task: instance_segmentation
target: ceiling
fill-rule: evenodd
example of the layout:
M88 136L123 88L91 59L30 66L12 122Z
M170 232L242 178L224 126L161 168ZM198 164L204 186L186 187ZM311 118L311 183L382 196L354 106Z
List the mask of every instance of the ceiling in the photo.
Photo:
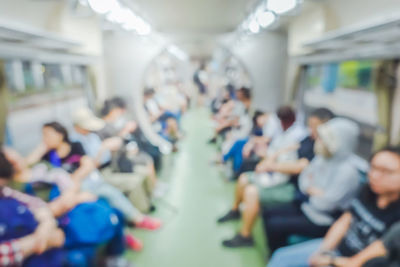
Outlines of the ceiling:
M125 0L131 7L150 22L154 29L162 34L172 42L178 45L187 52L193 55L201 56L205 56L213 51L218 44L218 38L222 36L235 31L260 0L159 0Z

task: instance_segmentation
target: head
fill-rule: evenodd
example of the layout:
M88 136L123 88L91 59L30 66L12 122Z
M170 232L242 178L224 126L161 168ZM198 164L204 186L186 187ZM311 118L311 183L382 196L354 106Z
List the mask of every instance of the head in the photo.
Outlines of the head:
M378 195L396 194L400 194L400 147L387 147L374 154L371 159L370 164L370 170L368 174L369 182L371 190Z
M57 122L55 122L45 123L42 129L42 135L43 141L48 148L51 149L56 149L60 147L63 143L69 143L69 137L68 132L64 126Z
M320 125L317 130L317 137L314 148L316 154L328 158L335 157L340 158L344 158L349 155L355 152L356 148L358 144L359 130L359 126L354 122L348 119L342 118L335 118L325 123Z
M0 153L0 186L3 186L7 184L13 177L14 173L14 169L11 163L7 158L3 150L1 150Z
M28 167L24 158L17 151L13 149L8 147L4 147L2 150L6 158L11 164L15 173L21 172L27 169Z
M153 88L146 88L144 91L144 100L150 99L154 97L155 91Z
M126 104L125 100L120 97L114 97L114 98L106 100L103 107L101 111L102 116L104 117L108 117L117 118L122 115L125 114L127 107L126 109Z
M335 116L331 110L324 108L318 108L313 111L310 115L308 119L308 126L310 130L311 138L315 140L317 137L317 130L319 126L328 121L334 118Z
M249 88L243 87L239 89L236 92L236 98L240 101L245 102L250 100L251 98L251 90Z
M289 106L283 106L279 108L277 112L277 116L279 119L281 123L282 128L285 132L288 129L295 123L296 119L296 115L294 110Z
M254 113L252 120L254 128L255 127L257 127L262 128L265 124L267 121L268 117L266 113L262 111L258 110Z
M87 135L92 132L96 132L101 130L101 129L105 127L105 125L104 121L96 117L90 109L86 108L80 108L74 112L72 116L72 118L75 130L79 133L83 135Z

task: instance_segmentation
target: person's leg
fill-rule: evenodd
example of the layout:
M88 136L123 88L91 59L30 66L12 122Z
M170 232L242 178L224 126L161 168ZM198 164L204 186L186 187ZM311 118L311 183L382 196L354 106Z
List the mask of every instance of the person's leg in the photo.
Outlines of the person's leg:
M241 166L242 166L243 160L243 149L245 145L248 141L248 138L244 139L242 139L237 141L235 145L235 148L233 152L233 170L236 174L239 171Z
M287 240L289 236L295 234L304 235L308 237L316 238L323 237L328 229L328 226L318 226L311 222L302 212L300 208L293 204L289 204L283 205L277 207L264 209L263 214L264 224L270 251L273 252L278 249L287 245Z
M312 255L318 250L322 243L322 239L316 239L310 241L299 244L292 246L285 247L278 250L273 254L271 259L268 264L267 267L309 267L309 260Z
M236 185L235 193L235 197L232 209L225 215L217 220L219 221L217 222L221 223L240 218L239 207L239 206L243 199L244 191L249 182L248 176L247 174L243 174L239 179Z
M98 183L95 189L95 193L101 198L105 199L111 206L119 210L123 215L127 221L134 223L138 223L142 221L144 216L142 214L128 199L121 191L105 182L101 183Z
M149 178L144 175L141 171L141 166L136 166L133 173L112 173L111 169L105 168L102 172L104 178L107 183L117 188L126 195L130 202L139 210L144 213L149 212L151 205L149 187ZM145 168L142 170L145 171Z
M255 185L249 185L245 188L244 195L244 204L245 208L243 211L242 218L243 222L242 227L240 232L243 237L250 237L252 232L253 226L255 221L258 216L260 208L259 194L258 189Z

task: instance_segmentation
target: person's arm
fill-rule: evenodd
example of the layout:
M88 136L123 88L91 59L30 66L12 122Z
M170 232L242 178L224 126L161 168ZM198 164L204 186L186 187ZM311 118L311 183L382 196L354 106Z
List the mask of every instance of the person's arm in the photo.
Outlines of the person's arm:
M315 195L309 199L309 203L313 206L313 208L324 212L328 212L336 210L338 206L348 199L352 198L359 187L359 175L357 170L352 167L347 166L342 168L337 169L335 175L331 177L329 186L322 190L323 194ZM311 183L310 187L314 187Z
M123 145L123 141L122 138L118 137L111 137L106 139L102 142L102 143L100 148L94 160L96 167L100 167L103 164L102 159L105 153L109 151L111 152L115 152L119 150L122 146Z
M375 258L382 257L386 256L387 252L383 243L381 240L377 240L366 248L357 254L351 257L338 257L333 260L334 265L338 267L361 267L366 263L371 260Z
M299 160L291 162L276 162L272 163L270 167L270 171L277 172L285 174L294 175L300 174L309 164L309 160L305 158L304 158L299 159Z
M63 215L71 210L81 203L88 202L96 201L97 197L89 193L85 192L77 192L73 189L70 189L49 203L48 204L49 207L54 217L59 217Z
M324 266L331 265L333 258L330 256L326 256L325 253L335 250L347 232L350 226L352 219L352 215L348 212L346 212L331 226L325 237L321 246L317 252L311 257L309 261L311 266Z
M137 123L134 121L131 121L127 122L124 128L119 132L118 136L122 138L123 138L129 134L135 132L138 127Z
M41 161L42 157L48 152L48 150L47 146L43 143L41 143L27 156L25 160L28 166L34 165L35 164Z
M243 149L242 154L244 158L248 158L250 156L251 152L253 149L255 144L254 141L254 137L250 138L248 142L244 145Z
M88 156L82 156L81 160L80 161L80 166L75 172L71 174L71 177L74 181L79 182L86 178L92 171L96 169L96 165L94 161Z

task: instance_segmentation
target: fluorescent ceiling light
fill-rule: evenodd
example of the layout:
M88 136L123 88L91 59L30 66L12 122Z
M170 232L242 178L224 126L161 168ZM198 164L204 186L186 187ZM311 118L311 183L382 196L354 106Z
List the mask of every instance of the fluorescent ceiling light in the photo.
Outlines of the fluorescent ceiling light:
M136 28L135 28L137 33L140 35L147 35L151 33L151 26L147 23L140 19L138 24Z
M88 3L90 7L91 7L93 11L99 14L105 14L109 12L118 6L118 2L115 0L88 0Z
M262 12L256 13L256 19L258 23L261 27L266 28L272 24L276 21L276 16L273 12L269 11L264 11Z
M183 51L181 49L174 45L170 45L167 49L168 52L173 55L179 59L183 61L186 61L188 59L188 55Z
M252 19L249 24L248 29L249 27L250 32L255 34L259 32L260 30L260 26L256 20L254 19Z
M267 0L267 8L272 11L278 14L282 14L288 12L292 10L297 6L298 2L297 0Z

